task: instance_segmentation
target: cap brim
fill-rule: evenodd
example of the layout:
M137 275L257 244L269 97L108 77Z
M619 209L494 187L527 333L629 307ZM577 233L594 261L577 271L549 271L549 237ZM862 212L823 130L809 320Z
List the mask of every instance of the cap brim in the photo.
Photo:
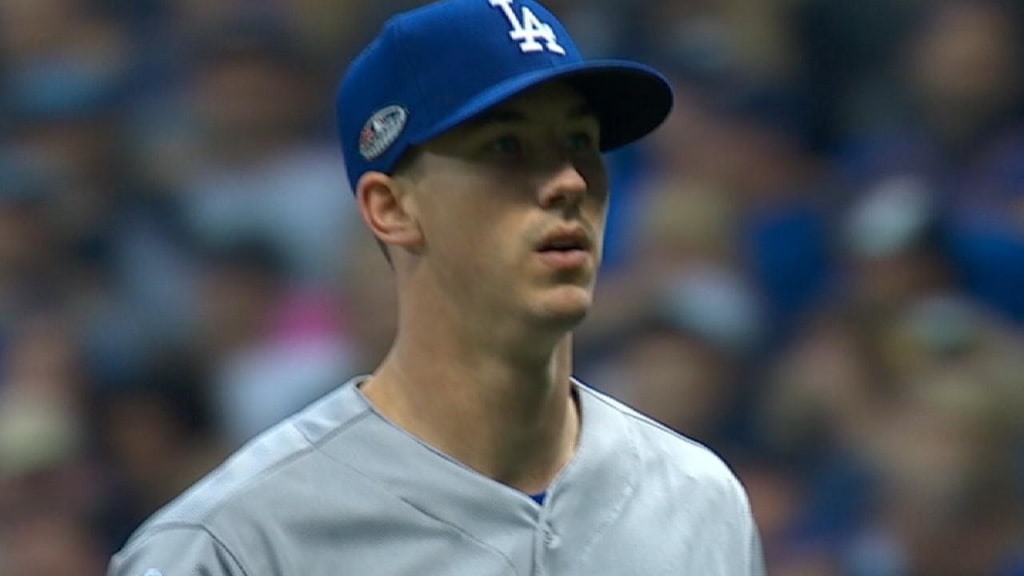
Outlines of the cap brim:
M491 87L470 100L457 110L414 138L412 144L418 145L440 135L503 102L534 87L556 80L566 81L576 88L591 106L601 125L601 151L610 151L634 142L655 130L667 117L673 105L673 93L669 82L653 68L633 62L614 60L598 60L542 70L514 77Z

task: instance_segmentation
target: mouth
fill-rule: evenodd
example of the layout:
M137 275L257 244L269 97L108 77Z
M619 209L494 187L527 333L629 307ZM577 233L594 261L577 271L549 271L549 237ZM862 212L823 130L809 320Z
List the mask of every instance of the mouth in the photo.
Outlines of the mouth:
M593 242L587 233L581 228L566 228L554 232L546 236L537 248L538 257L542 263L550 269L562 272L576 272L587 269L592 266L593 260L592 256Z
M545 237L538 248L538 252L548 253L591 252L592 243L588 235L581 229L571 229L558 231Z

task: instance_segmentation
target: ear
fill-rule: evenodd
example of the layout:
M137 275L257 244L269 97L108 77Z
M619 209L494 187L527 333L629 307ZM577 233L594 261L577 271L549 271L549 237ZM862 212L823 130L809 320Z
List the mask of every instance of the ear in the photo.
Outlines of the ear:
M415 252L423 245L423 235L416 213L415 203L406 186L391 176L378 172L366 172L357 183L356 197L363 218L375 237L386 245L400 247Z

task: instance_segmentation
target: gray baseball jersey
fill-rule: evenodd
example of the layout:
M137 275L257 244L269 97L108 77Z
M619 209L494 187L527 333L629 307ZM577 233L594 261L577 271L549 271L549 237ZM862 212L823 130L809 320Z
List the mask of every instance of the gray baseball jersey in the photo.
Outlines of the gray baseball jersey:
M535 575L750 576L764 574L758 537L743 488L724 463L707 449L672 432L598 392L576 381L582 420L578 451L550 488L542 506L527 495L473 471L416 439L375 412L353 380L251 442L216 470L145 523L111 562L109 576L518 576Z

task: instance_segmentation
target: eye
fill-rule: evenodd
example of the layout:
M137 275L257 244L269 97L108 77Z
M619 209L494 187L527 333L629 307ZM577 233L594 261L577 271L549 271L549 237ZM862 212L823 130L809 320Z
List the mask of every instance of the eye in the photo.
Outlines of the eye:
M488 142L485 147L487 152L502 157L519 157L523 155L524 151L524 146L522 141L518 136L507 134L498 137Z
M566 143L568 150L575 152L583 152L596 151L598 147L597 142L597 138L589 132L580 131L571 133L567 136Z

